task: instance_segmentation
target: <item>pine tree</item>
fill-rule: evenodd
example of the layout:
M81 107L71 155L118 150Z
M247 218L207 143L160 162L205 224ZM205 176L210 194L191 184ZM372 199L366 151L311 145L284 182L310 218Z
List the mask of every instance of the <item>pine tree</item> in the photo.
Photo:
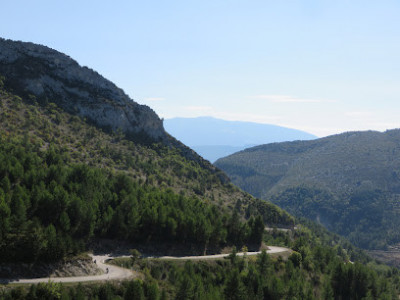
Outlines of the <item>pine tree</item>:
M144 293L141 281L139 280L133 280L135 281L130 281L124 295L124 299L127 300L135 299L136 300L144 300Z
M240 300L245 299L245 295L246 295L244 286L240 278L239 272L237 268L235 268L228 276L227 280L225 284L224 293L226 299L233 300Z
M10 228L10 221L11 211L6 202L4 198L4 194L0 188L0 244L8 232Z

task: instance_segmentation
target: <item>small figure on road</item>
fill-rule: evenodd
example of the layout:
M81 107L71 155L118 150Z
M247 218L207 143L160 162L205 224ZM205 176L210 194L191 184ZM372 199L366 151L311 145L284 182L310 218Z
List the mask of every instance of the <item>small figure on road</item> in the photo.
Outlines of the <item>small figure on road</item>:
M94 260L95 265L96 264L96 260Z
M106 269L106 274L110 273L109 272L109 269L107 267Z

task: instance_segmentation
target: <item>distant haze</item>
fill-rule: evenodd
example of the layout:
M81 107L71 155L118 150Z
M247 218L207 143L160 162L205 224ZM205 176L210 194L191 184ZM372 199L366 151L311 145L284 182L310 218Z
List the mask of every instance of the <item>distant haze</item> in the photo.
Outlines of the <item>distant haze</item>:
M300 140L308 140L317 138L316 136L303 131L269 124L265 124L237 121L230 121L218 119L210 117L200 117L196 118L174 118L164 120L164 126L166 131L193 149L206 159L213 162L217 159L256 145L276 142Z

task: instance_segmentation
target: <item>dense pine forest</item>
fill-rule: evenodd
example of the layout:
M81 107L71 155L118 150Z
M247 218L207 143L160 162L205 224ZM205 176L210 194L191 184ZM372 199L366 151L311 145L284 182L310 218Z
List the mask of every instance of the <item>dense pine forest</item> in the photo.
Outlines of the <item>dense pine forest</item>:
M143 181L139 183L123 172L76 163L71 163L70 153L55 143L49 143L44 148L39 139L26 135L19 137L4 131L0 137L0 212L1 216L0 237L1 261L23 261L30 262L39 260L56 261L68 254L75 254L85 250L89 240L95 238L106 238L126 240L134 242L155 240L159 242L168 241L183 242L196 245L203 249L210 248L218 249L227 244L234 244L238 246L245 244L260 245L265 222L261 216L252 216L246 221L241 221L237 212L233 214L221 210L214 204L203 201L194 195L186 196L182 193L178 194L170 188L156 187Z
M84 250L84 246L91 237L103 237L134 241L148 241L152 239L159 241L183 241L200 245L216 247L235 242L239 245L244 244L260 244L264 225L261 217L251 218L245 223L240 222L237 215L222 214L214 205L205 203L195 198L176 194L170 189L162 190L146 185L141 186L124 174L113 175L109 172L84 165L66 166L62 155L51 147L46 151L41 152L43 157L37 156L34 144L26 145L0 139L0 173L2 178L0 192L1 232L1 261L34 261L38 259L57 260L69 253L77 253Z

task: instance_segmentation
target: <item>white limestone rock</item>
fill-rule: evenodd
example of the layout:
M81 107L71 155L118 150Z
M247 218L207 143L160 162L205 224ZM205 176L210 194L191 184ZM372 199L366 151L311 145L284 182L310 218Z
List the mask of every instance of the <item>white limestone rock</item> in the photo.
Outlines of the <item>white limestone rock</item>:
M11 41L0 38L0 75L6 77L6 83L17 93L27 95L33 95L40 99L46 99L46 101L54 102L67 111L71 112L94 121L97 125L115 130L121 129L124 133L144 133L153 139L160 140L166 139L166 134L162 122L155 112L147 106L138 104L128 97L120 88L91 69L81 66L67 55L44 46L31 43Z

